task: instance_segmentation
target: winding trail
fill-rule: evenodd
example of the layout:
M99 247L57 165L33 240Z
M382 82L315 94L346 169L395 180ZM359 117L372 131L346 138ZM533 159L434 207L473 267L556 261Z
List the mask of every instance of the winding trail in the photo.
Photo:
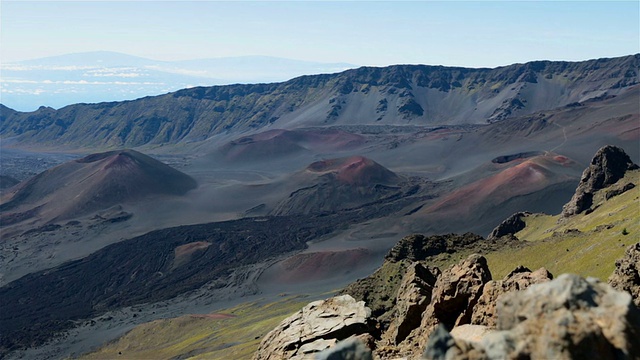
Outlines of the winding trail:
M550 152L554 152L561 147L567 142L568 138L566 132L566 127L555 122L552 124L562 129L564 138L563 142L558 145L550 150L548 151Z

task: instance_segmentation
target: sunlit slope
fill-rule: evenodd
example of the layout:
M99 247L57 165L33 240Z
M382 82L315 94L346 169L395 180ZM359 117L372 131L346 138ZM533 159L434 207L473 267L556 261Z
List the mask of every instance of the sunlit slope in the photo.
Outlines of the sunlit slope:
M535 214L524 218L527 227L516 234L519 239L530 242L530 246L518 249L508 248L490 253L486 256L494 278L502 278L518 265L523 265L533 269L545 267L555 275L563 273L574 273L584 276L593 276L605 281L613 272L616 259L622 257L627 246L640 240L640 177L640 170L629 171L625 177L612 186L596 193L594 203L599 205L589 214L582 213L561 221L559 215ZM606 201L605 196L608 191L620 188L629 183L634 183L636 187Z
M122 337L94 352L83 356L81 359L114 359L118 358L135 359L167 359L178 358L201 359L249 359L258 347L261 338L281 321L304 306L308 301L302 298L292 298L265 305L253 303L245 303L214 314L187 315L176 318L165 319L139 325Z

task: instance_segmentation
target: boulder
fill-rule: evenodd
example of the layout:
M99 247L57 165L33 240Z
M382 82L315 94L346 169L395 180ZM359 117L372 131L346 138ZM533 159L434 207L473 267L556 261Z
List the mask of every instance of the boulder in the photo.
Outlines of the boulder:
M431 306L434 318L449 328L459 325L471 323L470 322L473 309L482 293L484 285L491 280L491 274L485 258L477 254L472 254L468 258L444 271L435 284L431 301Z
M324 350L315 355L314 360L372 360L373 358L371 349L360 339L356 337L352 337L341 341L334 346Z
M487 239L488 240L496 239L508 235L513 235L526 227L526 225L522 218L532 214L529 212L519 212L512 215L501 223L495 228L491 232Z
M590 164L584 171L575 193L570 201L563 206L562 216L567 217L581 213L591 208L593 201L593 196L596 191L603 189L615 183L622 178L628 170L638 169L638 165L634 164L626 153L622 149L615 146L607 145L597 151Z
M532 272L527 267L519 266L510 273L502 280L496 281L492 280L485 284L482 294L473 310L471 321L472 324L487 326L494 329L496 325L496 303L499 296L508 292L523 290L534 284L550 281L554 278L544 267Z
M507 293L499 299L497 307L498 317L497 328L504 331L488 335L483 341L489 357L545 359L550 358L586 358L609 359L631 358L640 354L640 313L633 303L629 294L618 291L594 278L585 279L573 274L562 274L554 281L533 285L524 291Z
M636 358L640 352L640 310L632 303L630 294L618 291L594 278L585 279L573 274L563 274L554 280L532 285L524 291L512 291L500 297L497 308L498 330L484 334L479 342L454 337L442 326L432 333L423 354L424 358L437 359L620 359Z
M482 293L484 285L491 280L491 275L485 258L477 254L472 254L468 258L444 271L438 278L434 286L430 303L423 314L420 326L413 331L399 346L401 353L413 353L418 349L423 349L428 338L438 325L444 325L446 329L469 323L473 309Z
M609 277L608 282L611 286L618 290L630 293L636 306L640 307L640 242L627 248L624 256L615 262L615 269L613 274Z
M409 266L407 272L404 276L396 296L396 302L395 311L392 323L385 334L391 344L397 344L401 342L409 335L411 331L420 326L422 314L425 310L431 299L433 287L440 272L437 268L431 270L416 262Z
M329 299L312 302L296 313L284 320L273 330L264 337L257 351L254 356L254 360L269 359L301 359L309 356L313 353L321 351L350 336L366 333L374 327L371 321L371 311L362 301L358 302L349 295L341 295Z

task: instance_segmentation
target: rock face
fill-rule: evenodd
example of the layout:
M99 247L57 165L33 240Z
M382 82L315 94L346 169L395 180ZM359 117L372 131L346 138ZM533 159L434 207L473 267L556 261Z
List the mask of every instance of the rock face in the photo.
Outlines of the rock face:
M277 327L264 337L253 360L268 359L301 359L310 354L321 351L336 343L353 335L363 334L372 330L371 312L362 301L358 302L349 295L342 295L330 299L312 302L295 314L284 320Z
M435 285L432 298L433 316L446 326L450 328L458 325L470 323L472 311L482 293L483 288L486 283L491 280L491 275L485 258L477 254L473 254L459 264L453 266L444 272L438 279Z
M495 329L496 323L496 303L499 296L508 292L524 290L533 284L541 283L549 281L554 278L545 268L541 268L533 272L526 267L520 266L507 275L503 280L495 281L492 280L485 284L482 294L473 310L471 322L472 324L488 326Z
M640 312L633 304L629 295L618 291L595 279L585 279L576 275L564 274L552 281L534 285L523 291L512 292L504 295L498 300L498 331L485 335L480 343L468 342L453 337L446 333L446 329L439 328L429 340L425 353L432 358L463 359L557 359L584 358L611 359L633 358L640 354Z
M522 219L522 218L532 214L528 212L519 212L512 215L501 223L495 228L488 237L488 240L495 239L508 235L513 235L526 227L526 224Z
M440 274L437 268L433 272L423 266L420 263L416 262L409 266L408 270L403 279L396 295L396 305L394 319L387 332L387 335L393 344L398 344L404 340L412 331L420 325L422 314L431 301L432 291L438 275Z
M481 295L485 283L491 280L491 275L485 258L477 254L472 254L468 258L444 271L435 283L430 303L423 314L420 326L411 333L400 347L402 352L410 353L423 348L430 334L435 330L438 325L443 325L448 329L461 325L470 323L473 308Z
M589 167L584 170L579 184L573 197L563 208L562 214L564 218L581 213L589 209L593 203L593 196L596 191L603 189L615 183L622 178L628 170L638 169L638 165L634 164L626 153L622 149L615 146L608 145L598 150L593 158Z
M640 307L640 242L627 248L624 257L616 261L614 273L608 278L608 283L617 290L624 291L630 293L636 306Z

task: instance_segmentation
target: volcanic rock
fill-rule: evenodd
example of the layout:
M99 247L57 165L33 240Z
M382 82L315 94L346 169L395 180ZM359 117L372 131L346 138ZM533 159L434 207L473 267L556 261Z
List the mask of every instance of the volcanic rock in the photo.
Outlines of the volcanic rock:
M395 344L402 342L412 331L420 325L422 314L431 300L433 287L440 273L436 267L433 271L416 262L410 265L401 283L396 296L396 302L394 319L386 333L387 337Z
M589 209L593 204L593 196L596 191L603 189L615 183L622 178L628 170L638 169L638 165L634 164L626 153L622 149L615 146L607 145L597 151L590 164L584 171L575 193L570 201L563 207L562 216L567 217L581 213Z
M576 275L562 274L555 280L541 284L536 284L523 291L511 292L502 296L498 301L498 331L486 334L480 343L455 339L442 326L436 329L430 337L424 353L428 358L445 359L562 359L585 358L612 359L635 358L640 352L640 311L633 305L630 294L617 291L608 285L593 278L585 279Z
M496 326L496 312L495 308L498 297L509 292L523 290L534 284L550 281L554 278L545 268L541 268L533 272L526 267L520 266L515 269L502 280L496 281L492 280L485 284L482 294L473 310L471 324L484 325L493 328Z
M522 218L532 214L528 212L519 212L512 215L501 223L495 228L488 237L488 240L495 239L508 235L513 235L526 227L526 224L522 219Z
M419 261L427 259L430 256L436 255L448 251L453 251L475 243L484 240L481 236L471 233L466 233L462 235L454 234L426 236L418 234L407 236L400 240L389 252L385 257L385 260L394 262L406 259L412 261Z
M363 341L356 337L352 337L341 341L334 346L324 350L315 355L315 360L371 360L373 359L371 350Z
M497 326L499 330L508 330L487 336L485 341L487 352L491 357L526 358L594 358L603 359L630 358L640 353L640 313L633 303L629 294L617 291L608 285L593 278L586 279L570 274L562 274L555 280L542 284L533 285L524 291L508 293L499 299L497 307L498 319Z
M295 314L282 321L278 326L263 338L257 351L254 356L254 360L267 359L301 359L310 354L324 349L338 342L351 336L366 333L371 329L371 311L362 301L358 302L349 295L341 295L329 299L312 302Z
M616 260L614 273L609 277L608 282L611 286L618 290L630 293L636 306L640 307L640 242L627 248L624 256L620 259Z
M485 258L477 254L472 254L468 258L444 271L435 283L430 304L423 313L420 327L414 330L400 346L402 352L414 352L416 348L423 348L428 337L440 323L449 329L461 325L470 323L473 309L482 293L484 285L491 280L491 275Z
M484 285L491 280L491 275L485 258L477 254L473 254L459 264L454 265L443 272L436 282L434 288L431 302L433 310L433 316L446 326L450 328L458 325L470 323L472 311L479 297L481 296Z

